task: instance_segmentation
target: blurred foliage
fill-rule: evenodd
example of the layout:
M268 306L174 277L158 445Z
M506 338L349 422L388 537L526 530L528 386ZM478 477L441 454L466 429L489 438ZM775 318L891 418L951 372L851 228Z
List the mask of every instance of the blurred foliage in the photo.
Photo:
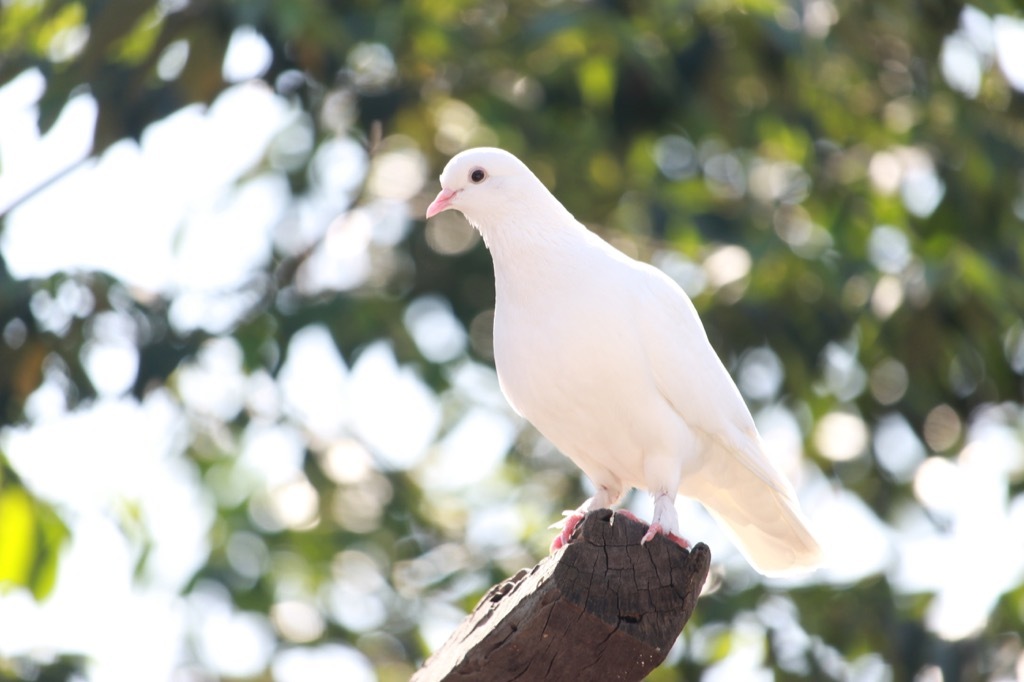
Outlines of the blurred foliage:
M33 497L18 481L14 473L4 466L0 470L0 546L4 550L0 554L0 588L15 585L27 587L36 598L43 598L51 591L55 580L59 551L67 536L67 529L53 509Z
M732 369L752 349L768 345L786 370L780 399L801 415L810 457L885 520L912 496L908 486L867 458L844 463L818 453L811 437L818 419L838 409L860 415L870 425L895 410L927 441L927 417L944 403L965 423L984 404L1021 402L1024 332L1024 99L989 60L975 97L950 87L939 68L945 39L958 28L963 6L957 2L871 3L848 0L709 0L687 3L505 1L195 2L11 0L0 7L0 85L33 67L47 79L38 107L40 130L49 130L71 96L87 91L98 103L93 155L191 103L209 103L228 86L219 68L235 29L252 26L269 44L273 58L262 80L307 115L317 143L340 136L357 137L374 154L401 135L428 155L432 178L452 153L469 146L497 143L522 157L580 220L642 257L700 265L730 244L742 245L752 264L736 278L705 282L696 298L713 344ZM422 355L402 324L404 306L425 292L443 296L467 330L494 304L489 259L481 244L449 256L436 252L419 220L391 256L399 264L357 291L330 296L295 295L294 278L306 255L275 254L257 288L257 302L229 333L243 350L246 370L276 373L293 333L313 322L324 323L347 361L381 337L439 393L449 387L451 374ZM168 299L127 289L103 273L60 273L44 281L18 281L0 264L0 329L17 331L19 343L0 343L0 413L7 424L23 423L25 402L54 363L65 369L72 405L95 398L79 354L92 316L111 309L125 310L144 327L135 396L169 384L209 337L204 331L178 336L167 321ZM389 500L375 528L356 530L339 525L327 511L314 529L269 532L254 524L249 501L218 511L208 563L194 579L222 583L240 609L269 613L278 598L275 582L301 560L303 580L327 583L340 548L358 548L397 571L418 561L442 562L461 542L465 521L439 521L418 480L406 472L381 470L373 479ZM821 661L880 653L896 680L911 680L926 663L941 667L947 680L993 679L1004 672L993 653L1010 634L1024 631L1024 586L1002 597L986 629L966 642L943 642L922 626L925 602L896 598L883 576L846 586L805 588L789 594L817 645L801 676L778 664L773 635L766 644L777 679L834 679ZM47 594L63 526L5 466L0 479L0 581ZM424 596L398 590L382 633L358 633L330 623L321 638L352 643L373 660L382 680L402 679L428 653L408 606ZM728 623L773 594L758 584L723 588L702 601L690 629L722 623L723 638L706 661L685 657L650 679L694 679L729 651ZM552 506L576 507L582 494L567 465L551 477L552 460L531 456L537 445L526 434L504 464L502 496L526 485L557 494ZM532 557L521 552L511 559L463 558L422 590L469 607L486 588ZM195 426L188 452L211 487L249 418L244 413L230 423ZM70 280L89 289L94 309L57 332L39 326L29 302L38 291L57 293ZM239 576L228 557L228 538L237 533L257 534L276 564L260 576ZM304 469L324 503L353 492L324 475L318 448L310 446ZM858 372L830 380L829 352L848 350ZM33 679L68 679L77 663L69 657L35 672ZM394 62L393 74L377 75L365 47L381 46ZM309 157L287 172L296 196L308 186ZM188 46L184 65L169 78L159 65L179 46ZM530 519L533 558L542 551L545 518ZM1013 1L977 4L988 14L1019 12ZM435 188L433 181L410 203L417 216ZM0 662L0 677L20 674L19 662ZM961 433L945 446L947 456L964 442ZM1015 479L1010 492L1024 493L1024 480ZM489 362L484 343L474 357Z

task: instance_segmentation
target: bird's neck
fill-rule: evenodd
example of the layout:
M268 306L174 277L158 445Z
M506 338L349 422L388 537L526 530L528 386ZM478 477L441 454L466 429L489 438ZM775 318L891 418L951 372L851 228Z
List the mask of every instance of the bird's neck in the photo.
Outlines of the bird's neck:
M502 213L500 224L482 224L477 226L492 257L495 275L496 292L499 300L542 295L564 277L569 277L593 235L556 201L551 205L532 205L529 210L515 210Z
M473 222L496 261L529 261L578 237L578 231L586 231L565 208L549 193L545 192L535 197L527 204L518 203L493 207L487 216Z

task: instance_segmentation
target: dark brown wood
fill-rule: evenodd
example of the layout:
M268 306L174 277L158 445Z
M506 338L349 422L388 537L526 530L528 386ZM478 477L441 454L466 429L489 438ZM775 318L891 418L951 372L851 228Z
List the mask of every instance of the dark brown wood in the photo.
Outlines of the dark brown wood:
M661 535L641 546L640 540L647 528L641 523L603 508L587 514L574 533L572 542L531 569L523 569L507 581L493 587L443 646L433 654L413 677L411 682L487 682L551 680L578 682L614 680L641 680L663 660L692 613L710 567L710 551L702 542L687 551Z

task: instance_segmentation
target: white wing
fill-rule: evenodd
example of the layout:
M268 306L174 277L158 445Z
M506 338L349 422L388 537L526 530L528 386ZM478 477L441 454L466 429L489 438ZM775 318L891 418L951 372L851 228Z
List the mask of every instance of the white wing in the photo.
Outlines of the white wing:
M708 444L701 470L682 481L680 492L701 501L726 529L746 557L761 573L776 574L817 565L821 550L806 526L790 482L765 454L752 417L730 375L711 346L694 307L676 283L655 268L639 264L637 275L644 279L650 299L638 306L637 321L643 333L644 345L660 393L690 428L702 434Z

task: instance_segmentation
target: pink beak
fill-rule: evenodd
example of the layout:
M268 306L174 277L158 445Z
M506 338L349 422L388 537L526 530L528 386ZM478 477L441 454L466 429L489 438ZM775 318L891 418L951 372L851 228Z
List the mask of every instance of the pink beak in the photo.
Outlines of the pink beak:
M452 200L456 195L458 191L447 189L442 189L434 200L428 207L426 213L426 218L430 218L441 212L452 208Z

